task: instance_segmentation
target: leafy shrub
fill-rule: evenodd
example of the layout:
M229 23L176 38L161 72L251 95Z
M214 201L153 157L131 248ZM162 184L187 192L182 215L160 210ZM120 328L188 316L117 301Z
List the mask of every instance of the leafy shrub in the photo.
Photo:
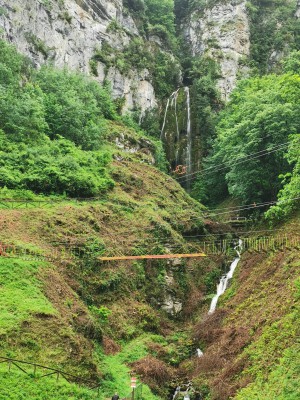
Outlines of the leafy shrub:
M113 119L116 117L115 106L107 89L102 87L97 83L84 77L84 76L71 73L66 70L61 71L45 67L40 70L36 76L36 80L44 94L45 114L45 119L49 127L48 134L52 140L57 134L71 140L76 144L84 149L92 149L99 148L101 143L101 136L105 128L104 119Z
M99 308L95 306L90 306L90 310L98 317L101 322L107 322L109 315L111 315L112 311L107 308L108 307L103 306L99 307Z
M287 151L287 146L289 135L297 133L300 129L299 107L298 98L300 91L300 75L270 75L260 78L254 78L246 80L240 82L238 87L232 94L230 103L221 114L219 122L216 129L218 136L214 142L212 154L206 158L205 168L206 172L198 178L199 189L213 201L214 198L219 198L228 191L231 195L246 203L266 201L273 201L282 186L282 179L277 177L292 172L292 168L284 157ZM297 154L294 154L292 163L296 161Z
M292 172L284 175L279 175L282 179L283 189L279 191L278 198L278 203L274 206L269 209L266 214L266 218L272 221L280 220L290 215L292 211L298 208L300 203L299 195L300 191L300 135L295 135L289 147L289 150L286 156L289 163L294 166Z
M27 146L23 144L8 145L5 152L0 151L1 156L0 163L0 185L5 186L10 189L29 189L36 193L52 194L55 193L78 197L91 197L99 195L102 192L110 189L114 186L114 182L108 177L105 167L110 160L110 156L104 153L86 152L78 148L71 142L62 138L52 141L46 140L44 146Z

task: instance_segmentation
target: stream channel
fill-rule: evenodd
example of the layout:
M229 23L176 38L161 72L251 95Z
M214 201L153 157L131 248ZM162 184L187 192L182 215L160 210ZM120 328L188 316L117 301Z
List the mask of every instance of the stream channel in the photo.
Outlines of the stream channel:
M229 283L232 278L236 268L241 258L241 254L243 247L243 242L240 238L237 245L234 248L237 254L237 255L231 264L228 272L222 276L218 285L217 286L217 291L216 295L212 299L208 313L209 315L213 314L216 309L219 297L223 294L228 287ZM173 396L173 400L179 399L188 400L191 398L189 392L193 392L193 388L190 382L186 385L186 389L184 391L179 385L176 389ZM198 357L203 357L203 352L197 347L196 353Z

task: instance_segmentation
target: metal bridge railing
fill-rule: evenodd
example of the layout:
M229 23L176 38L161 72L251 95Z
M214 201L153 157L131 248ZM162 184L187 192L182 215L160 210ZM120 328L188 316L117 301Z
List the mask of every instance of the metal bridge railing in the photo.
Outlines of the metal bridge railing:
M137 386L135 389L131 389L133 390L123 398L121 399L124 400L143 400L143 385L142 383L138 385Z
M61 246L46 250L37 250L22 246L11 244L5 244L0 242L0 256L11 258L20 258L26 260L49 261L53 261L57 260L62 261L70 261L87 256L91 257L93 256L90 251L80 244ZM258 252L262 252L270 250L280 250L284 248L300 248L300 235L296 234L292 234L288 236L284 235L275 237L246 238L242 238L243 244L243 249L246 250ZM231 255L233 247L233 239L224 239L222 240L197 242L196 244L198 249L206 255Z
M251 250L259 252L270 250L279 250L285 248L298 248L300 245L300 235L294 234L289 236L283 235L275 237L265 237L255 238L251 237L245 238L241 238L243 242L243 249L247 250ZM206 255L213 254L220 255L224 254L226 255L231 253L233 248L233 239L222 239L224 240L208 241L203 241L198 243L199 246L203 251Z
M54 368L31 362L23 361L7 357L0 356L0 364L7 363L8 367L8 371L11 372L11 368L14 366L19 370L30 377L37 379L41 379L47 377L52 376L56 377L56 381L63 377L68 383L75 383L79 385L85 386L91 390L97 390L98 395L100 391L100 385L94 381L88 380L79 376L76 376L66 372L59 369ZM42 371L42 375L37 374L39 370Z

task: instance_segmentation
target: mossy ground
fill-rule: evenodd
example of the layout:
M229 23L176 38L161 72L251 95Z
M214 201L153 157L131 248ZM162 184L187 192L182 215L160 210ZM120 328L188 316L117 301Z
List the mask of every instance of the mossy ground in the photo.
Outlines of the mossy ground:
M42 208L0 209L0 241L34 249L38 253L50 255L57 249L64 257L52 262L27 261L2 257L0 267L1 291L6 295L1 298L2 315L10 316L1 320L1 354L58 368L94 382L102 381L103 389L100 398L108 397L117 389L123 397L130 391L128 373L135 367L130 364L144 359L148 355L160 360L159 367L169 369L168 365L176 366L193 351L193 344L185 330L185 321L201 306L206 288L205 273L219 266L221 260L194 260L174 266L165 262L115 263L100 264L96 259L99 255L158 253L197 250L196 244L187 244L182 235L191 232L204 234L206 230L202 214L202 207L188 196L181 187L169 177L148 164L147 160L120 151L111 168L111 173L116 183L115 188L101 200L85 202L63 200ZM179 317L171 318L159 308L168 289L175 296L183 301L183 311ZM65 385L57 391L57 398L92 398L92 394ZM164 398L167 386L160 388L155 379L149 380L156 394L151 394L150 389L144 386L144 394L148 400ZM36 391L38 398L51 398L49 393L54 391L55 381L45 380ZM35 383L25 376L20 381L23 395L30 398ZM172 274L174 280L170 287L166 283L167 274ZM14 372L11 376L11 388L18 379ZM70 253L70 246L80 250L75 256ZM183 333L174 338L174 331L183 329ZM101 307L109 311L106 318L101 313ZM6 374L3 382L10 380Z
M62 400L66 399L71 400L87 400L98 399L100 398L95 391L81 388L74 384L70 384L62 378L58 381L54 378L49 378L35 379L31 377L27 377L24 373L13 370L10 372L7 371L7 366L1 366L0 371L1 375L0 386L0 399L3 400Z
M129 391L129 372L134 371L149 371L143 378L152 387L153 393L145 385L144 394L148 399L167 398L168 383L189 377L212 398L225 399L237 393L238 399L255 398L255 393L277 393L283 386L288 399L292 400L297 383L296 340L299 329L297 287L295 283L299 269L298 250L294 248L258 253L249 250L245 252L230 288L220 300L217 312L211 317L199 317L205 315L224 260L216 256L184 262L177 266L163 261L99 263L96 258L102 254L113 255L195 251L199 249L197 242L186 242L184 235L220 232L229 228L202 219L203 208L193 200L169 177L139 158L121 152L111 167L111 173L116 183L115 189L100 200L85 202L64 200L44 208L0 210L1 242L17 244L47 255L57 250L64 256L51 263L4 258L0 259L1 311L5 317L0 319L1 354L58 368L102 384L101 399L109 398L115 389L125 396ZM3 372L3 385L19 394L16 380L22 384L24 396L30 397L35 383L28 377L19 378L15 370L10 377ZM180 315L171 318L160 309L167 292L182 300L183 309ZM93 398L94 393L66 384L57 387L56 398ZM55 380L45 380L36 391L38 398L48 398L55 390ZM299 233L299 216L295 216L282 230L291 234ZM168 377L161 385L155 370L148 369L151 362ZM197 346L206 351L202 360L194 357ZM285 377L282 386L273 384L279 374ZM79 250L74 256L70 250L70 246Z
M300 332L299 317L299 248L285 247L281 249L258 252L251 250L245 252L237 269L231 286L220 299L216 313L209 317L204 318L196 327L195 332L199 341L204 348L205 355L198 363L194 372L195 381L200 385L204 383L211 387L211 399L227 399L231 396L238 399L269 399L278 398L293 399L299 397L299 377L296 372L299 368L299 363L295 354L299 353L299 345L298 341ZM275 238L280 235L298 235L300 224L299 215L294 215L289 222L280 227L280 231L276 231L272 234Z

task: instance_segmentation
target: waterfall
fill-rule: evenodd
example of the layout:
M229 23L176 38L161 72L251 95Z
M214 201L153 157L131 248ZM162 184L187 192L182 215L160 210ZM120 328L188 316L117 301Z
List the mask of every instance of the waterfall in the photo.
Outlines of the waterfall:
M164 114L163 122L160 135L161 140L165 142L165 146L168 159L175 168L180 165L185 172L186 178L182 175L182 180L185 181L185 186L189 191L191 183L190 175L192 171L192 139L191 106L191 99L189 87L180 87L170 95L166 103ZM181 135L182 132L186 132L186 137Z
M160 137L162 140L164 132L166 123L166 122L168 110L171 102L171 107L174 107L175 111L175 116L177 133L177 137L178 141L180 136L179 131L178 119L177 110L177 99L180 88L177 89L177 90L173 92L169 98L168 98L166 106L165 111L162 129L161 130L161 135Z
M172 400L175 400L178 396L179 394L180 396L181 387L179 386L177 386L173 396Z
M179 126L178 122L177 105L177 101L178 95L180 88L178 88L177 91L173 92L171 96L171 106L174 107L175 113L176 128L177 138L177 143L179 143L180 137Z
M204 354L198 347L196 350L197 357L199 358L203 356Z
M192 168L192 143L191 122L191 118L190 97L190 92L189 87L185 87L184 89L186 94L187 108L187 140L186 157L187 175L191 174ZM190 182L190 178L191 177L187 176L187 187L189 190Z
M172 400L178 399L180 395L181 400L182 398L182 394L184 394L184 398L182 399L190 399L189 391L193 392L194 390L191 382L189 382L185 385L183 385L184 387L183 389L181 386L177 386L175 392L174 392Z
M237 256L232 263L229 270L227 274L222 276L219 283L217 287L217 292L215 296L213 297L208 314L212 314L215 311L219 297L224 293L228 286L228 283L230 279L232 279L235 270L240 260L241 255L240 251L242 250L242 241L243 240L239 239L238 245L234 248L237 254Z
M170 102L170 98L168 98L165 111L163 125L161 130L161 134L160 136L161 140L163 139L163 135L166 123L167 114Z

